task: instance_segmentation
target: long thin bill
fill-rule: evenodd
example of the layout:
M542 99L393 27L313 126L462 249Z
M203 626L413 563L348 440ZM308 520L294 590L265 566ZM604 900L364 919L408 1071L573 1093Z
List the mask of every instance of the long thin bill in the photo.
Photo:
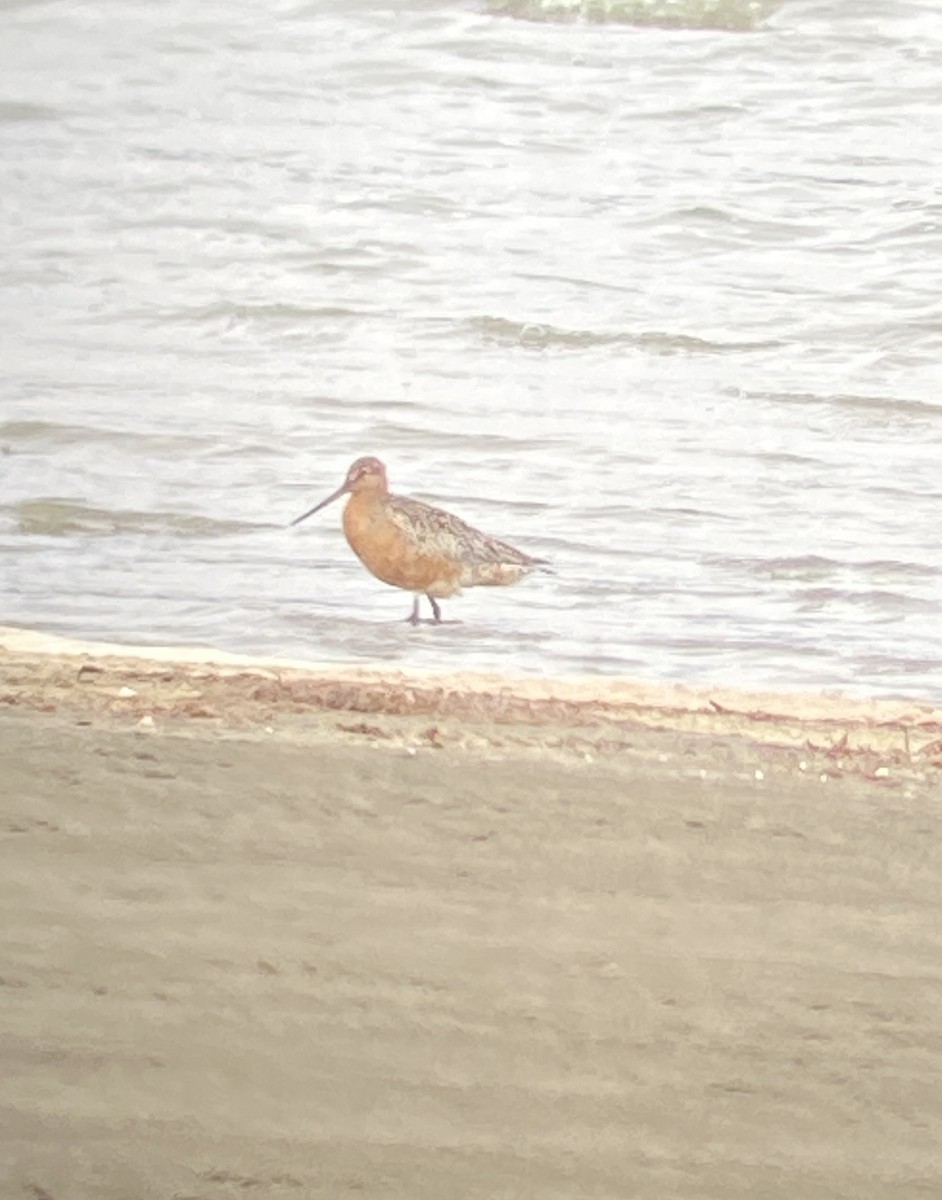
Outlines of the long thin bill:
M302 522L342 496L347 491L346 484L344 484L328 497L320 502L302 515L290 522L289 528Z

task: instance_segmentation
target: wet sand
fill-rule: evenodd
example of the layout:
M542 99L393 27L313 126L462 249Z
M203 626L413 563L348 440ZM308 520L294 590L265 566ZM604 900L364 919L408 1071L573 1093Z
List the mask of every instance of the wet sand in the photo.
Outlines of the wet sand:
M0 630L0 1033L0 1196L33 1200L219 1200L230 1197L588 1198L927 1198L942 1195L942 712L928 705L852 702L840 697L765 697L599 681L542 682L254 663L229 656L92 647Z

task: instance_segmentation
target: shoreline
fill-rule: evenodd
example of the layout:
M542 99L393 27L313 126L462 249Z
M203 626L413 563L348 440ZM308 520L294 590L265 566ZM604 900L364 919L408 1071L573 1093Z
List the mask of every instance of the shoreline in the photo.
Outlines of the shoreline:
M919 1199L942 1190L939 997L942 992L942 884L935 851L942 836L942 713L928 705L759 696L601 681L538 681L282 664L203 652L103 646L0 631L0 993L3 1015L0 1192L14 1200L265 1200L354 1194L367 1200L433 1200L514 1195L570 1200L632 1196L670 1200Z
M631 736L661 737L663 751L672 755L677 738L730 743L744 754L804 752L802 771L820 767L832 775L847 770L875 780L902 774L928 779L942 769L942 709L918 700L863 699L836 693L775 693L597 677L546 680L475 672L447 673L367 665L320 664L237 655L204 647L150 647L81 641L0 626L0 702L10 710L82 714L83 719L179 728L188 724L297 733L303 717L324 736L331 728L347 734L356 726L333 719L339 714L385 717L403 737L437 720L434 742L441 743L447 725L453 743L500 744L499 732L513 730L518 744L564 748L568 741L609 755L626 749Z

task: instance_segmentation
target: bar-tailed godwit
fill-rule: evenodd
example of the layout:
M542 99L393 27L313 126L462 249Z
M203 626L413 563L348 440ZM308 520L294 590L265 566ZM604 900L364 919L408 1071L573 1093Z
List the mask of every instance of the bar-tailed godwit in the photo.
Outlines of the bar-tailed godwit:
M386 584L416 593L409 621L418 625L420 596L424 594L431 603L434 624L442 621L438 599L453 596L465 587L510 585L537 568L547 569L546 560L532 557L497 539L480 532L454 515L415 499L393 495L388 489L386 470L382 462L372 456L358 458L349 469L341 487L290 524L295 526L345 494L349 496L343 512L343 530L350 546L370 572Z

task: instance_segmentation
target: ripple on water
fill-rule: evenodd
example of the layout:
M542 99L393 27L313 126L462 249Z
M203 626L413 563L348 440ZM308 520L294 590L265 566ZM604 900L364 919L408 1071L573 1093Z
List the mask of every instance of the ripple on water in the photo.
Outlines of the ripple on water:
M496 317L484 316L468 320L469 327L490 341L542 350L556 348L576 351L586 349L623 346L636 348L650 353L667 355L712 354L725 354L773 347L778 343L769 341L713 341L684 334L644 330L638 332L616 331L595 331L560 328L537 322L522 322Z
M35 448L45 452L74 447L105 447L113 451L129 453L142 453L149 457L175 457L194 453L205 449L207 444L205 436L176 434L138 429L84 426L39 420L19 420L0 424L0 444L8 454Z
M711 29L733 31L750 31L756 28L786 0L486 0L487 11L495 15L504 15L528 21L556 22L577 21L687 29Z
M192 539L222 537L244 532L259 527L248 523L171 512L147 511L140 512L100 508L65 499L48 498L21 502L9 509L19 532L28 535L55 537L77 536L103 538L134 534L155 535Z

